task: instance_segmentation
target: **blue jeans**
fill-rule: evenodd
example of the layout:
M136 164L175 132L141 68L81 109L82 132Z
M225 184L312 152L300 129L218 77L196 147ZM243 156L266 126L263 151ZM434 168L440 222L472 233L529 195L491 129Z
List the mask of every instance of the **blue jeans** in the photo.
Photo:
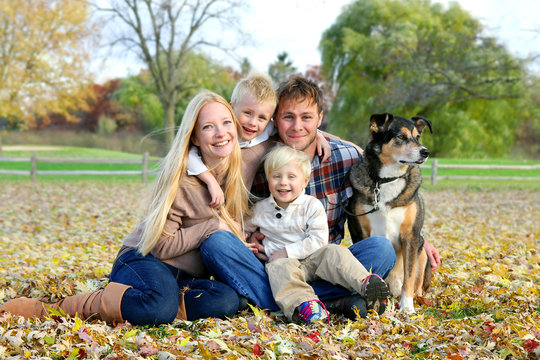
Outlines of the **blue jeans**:
M161 261L150 254L144 256L136 250L130 250L122 255L115 263L111 272L110 281L133 286L124 293L121 303L121 311L123 319L135 325L150 325L166 323L171 323L175 318L178 311L180 289L187 288L184 295L187 319L194 320L201 318L233 316L237 311L239 302L237 293L230 287L218 281L207 279L197 279L176 268Z
M246 297L252 303L264 309L279 310L278 306L274 300L264 265L233 233L226 232L227 236L211 237L204 241L200 249L202 258L205 265L215 277L230 285L242 296ZM379 275L384 278L390 273L396 261L395 253L390 241L383 237L370 237L350 246L350 250L353 254L364 266L367 270ZM321 280L310 283L316 294L322 301L340 298L353 293L340 286Z

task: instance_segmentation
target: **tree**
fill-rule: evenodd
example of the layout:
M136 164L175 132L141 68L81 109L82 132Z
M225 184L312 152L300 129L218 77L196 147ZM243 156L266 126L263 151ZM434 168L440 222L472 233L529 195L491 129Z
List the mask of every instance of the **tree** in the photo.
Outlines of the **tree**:
M441 4L431 4L429 0L362 0L353 2L345 8L332 26L324 32L320 44L323 74L333 86L336 96L330 115L330 128L342 134L347 128L349 136L358 142L366 136L368 126L357 126L359 121L366 124L370 114L378 112L393 112L405 116L422 115L432 119L436 130L434 136L425 138L435 154L449 151L455 154L468 155L491 151L504 152L510 146L517 118L512 106L522 94L523 64L494 39L484 35L481 23L473 18L456 3L451 3L446 11Z
M188 103L197 92L203 89L211 89L225 98L229 99L233 89L240 76L229 68L222 66L206 55L192 52L185 55L184 65L181 75L184 80L184 90L178 94L175 113L175 123L180 120ZM137 119L137 123L141 123L146 131L154 132L163 126L163 110L161 106L155 84L147 71L143 71L139 74L121 80L120 88L114 93L113 97L131 118Z
M241 73L242 76L245 77L249 74L252 69L252 65L248 58L244 57L242 60L240 65Z
M275 84L279 84L287 79L291 75L295 74L297 71L296 67L294 67L293 62L289 57L289 54L286 52L281 52L277 57L276 61L269 65L268 73L270 77L271 77Z
M79 106L82 102L81 92L85 89L81 85L88 77L88 50L99 34L98 28L91 22L89 8L85 1L60 0L0 0L0 116L17 122L19 127L29 127L31 119L49 112L63 115L74 121L70 110Z
M126 32L115 39L114 44L121 44L133 51L144 61L155 84L159 98L164 110L164 128L166 144L170 145L173 141L177 106L181 94L192 86L186 82L185 68L188 54L200 48L213 48L227 51L229 45L222 40L241 34L240 22L237 16L237 10L245 8L243 0L185 0L181 1L161 0L110 0L110 7L100 9L110 13L115 21L126 26ZM210 29L217 32L209 36Z

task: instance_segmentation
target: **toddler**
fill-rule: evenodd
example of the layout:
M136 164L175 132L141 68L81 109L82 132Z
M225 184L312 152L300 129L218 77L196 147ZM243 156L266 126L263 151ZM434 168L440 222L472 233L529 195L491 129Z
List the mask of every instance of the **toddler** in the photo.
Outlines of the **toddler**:
M339 245L328 244L329 235L326 214L323 205L317 198L305 194L304 190L310 178L311 166L309 157L304 153L287 146L277 146L265 156L264 167L271 196L255 204L252 217L246 221L246 230L253 233L258 227L265 236L262 242L267 260L266 269L275 299L287 318L292 320L298 317L309 323L327 318L328 314L323 304L316 296L309 282L320 279L342 286L351 292L355 291L364 297L368 303L378 303L381 308L389 294L388 286L378 275L369 273L347 248Z

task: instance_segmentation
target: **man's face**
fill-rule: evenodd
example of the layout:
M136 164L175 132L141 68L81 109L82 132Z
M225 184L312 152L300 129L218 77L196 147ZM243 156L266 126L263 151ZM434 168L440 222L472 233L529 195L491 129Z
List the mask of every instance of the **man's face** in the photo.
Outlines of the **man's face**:
M275 122L280 137L283 142L288 145L306 153L312 157L314 156L316 147L315 139L317 134L317 130L321 123L322 119L322 112L318 113L317 105L307 99L300 100L286 99L280 102L276 113Z

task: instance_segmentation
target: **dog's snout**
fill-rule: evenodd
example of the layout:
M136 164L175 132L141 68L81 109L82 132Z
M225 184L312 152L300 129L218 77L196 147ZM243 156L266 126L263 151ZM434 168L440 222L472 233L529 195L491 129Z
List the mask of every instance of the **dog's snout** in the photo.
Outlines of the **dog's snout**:
M426 148L423 148L420 150L420 154L423 158L427 158L428 157L430 153L428 149Z

